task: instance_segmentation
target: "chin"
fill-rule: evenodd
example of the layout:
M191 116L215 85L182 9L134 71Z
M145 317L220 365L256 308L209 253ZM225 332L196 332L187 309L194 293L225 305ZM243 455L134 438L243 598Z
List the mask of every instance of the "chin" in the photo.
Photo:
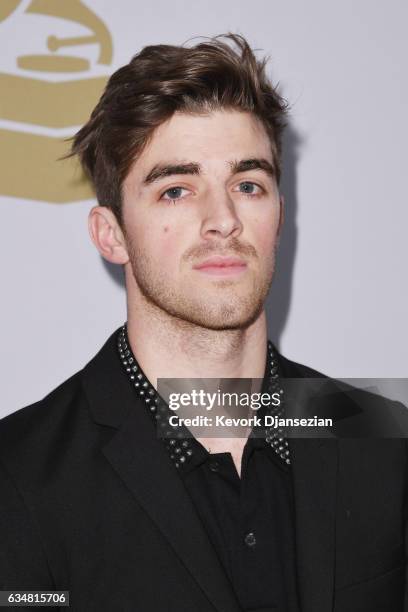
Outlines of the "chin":
M134 275L138 290L144 298L156 311L160 315L169 315L178 325L189 327L195 326L214 331L231 330L244 330L254 323L263 311L265 302L271 283L271 277L267 276L244 283L237 283L230 279L216 280L216 286L211 287L205 286L198 287L197 283L181 285L177 287L170 286L166 277L156 278L152 283L149 275Z
M205 302L200 302L199 304L185 303L183 308L179 308L171 313L180 320L188 324L197 326L214 331L246 329L255 322L262 312L264 307L264 300L250 301L245 299L245 303L233 302L217 304Z

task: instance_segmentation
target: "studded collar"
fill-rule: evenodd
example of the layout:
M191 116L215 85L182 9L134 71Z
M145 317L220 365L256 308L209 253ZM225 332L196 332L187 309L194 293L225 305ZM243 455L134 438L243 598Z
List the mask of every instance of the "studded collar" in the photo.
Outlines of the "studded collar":
M125 323L117 333L117 349L120 360L129 380L138 396L144 403L154 422L156 427L165 429L161 437L171 460L177 469L183 471L207 458L210 453L196 440L185 426L171 427L168 421L171 412L168 406L147 378L131 349L127 333L127 324ZM265 410L265 414L270 414L276 417L280 417L284 414L283 391L280 384L279 365L273 343L268 340L267 347L267 357L263 388L270 393L279 393L281 400L279 406L272 406ZM262 440L254 437L251 431L251 443L268 445L287 469L291 465L289 446L286 438L281 428L264 427Z

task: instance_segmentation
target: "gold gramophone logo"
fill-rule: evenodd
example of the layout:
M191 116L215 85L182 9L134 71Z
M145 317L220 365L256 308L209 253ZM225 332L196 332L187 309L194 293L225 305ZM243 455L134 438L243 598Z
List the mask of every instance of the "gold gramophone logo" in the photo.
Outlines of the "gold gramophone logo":
M69 146L66 141L86 120L99 98L107 81L107 67L112 63L112 42L110 33L100 18L80 0L0 0L0 137L0 195L51 202L72 202L93 197L91 187L84 177L75 159L57 161L67 153Z

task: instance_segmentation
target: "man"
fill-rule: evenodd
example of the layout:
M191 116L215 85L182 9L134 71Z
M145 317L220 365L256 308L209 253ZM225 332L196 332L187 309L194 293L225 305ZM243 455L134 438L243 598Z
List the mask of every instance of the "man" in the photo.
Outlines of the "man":
M2 589L69 590L73 610L211 612L265 611L310 612L395 612L404 610L404 553L406 448L404 439L387 439L287 438L281 429L265 436L215 437L157 436L156 427L166 410L157 391L158 379L262 379L263 390L277 391L285 378L318 378L319 373L282 357L268 340L264 304L273 276L276 249L283 220L283 201L279 193L281 139L287 108L243 38L231 35L186 48L162 45L147 47L114 74L87 124L76 135L73 148L93 181L99 204L89 212L90 236L104 259L124 267L127 297L127 325L115 331L92 361L40 402L8 416L0 424L1 471L0 492L0 585ZM342 410L353 404L341 399Z

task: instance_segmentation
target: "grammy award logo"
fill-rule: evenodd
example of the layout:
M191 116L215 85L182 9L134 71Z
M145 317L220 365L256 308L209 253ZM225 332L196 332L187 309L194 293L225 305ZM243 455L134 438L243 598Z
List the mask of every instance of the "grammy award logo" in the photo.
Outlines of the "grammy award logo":
M66 141L88 118L99 98L107 81L107 67L112 63L112 42L110 33L101 19L80 0L0 0L0 159L0 195L58 203L79 201L93 197L92 189L82 173L76 159L57 161L68 152L69 145Z

